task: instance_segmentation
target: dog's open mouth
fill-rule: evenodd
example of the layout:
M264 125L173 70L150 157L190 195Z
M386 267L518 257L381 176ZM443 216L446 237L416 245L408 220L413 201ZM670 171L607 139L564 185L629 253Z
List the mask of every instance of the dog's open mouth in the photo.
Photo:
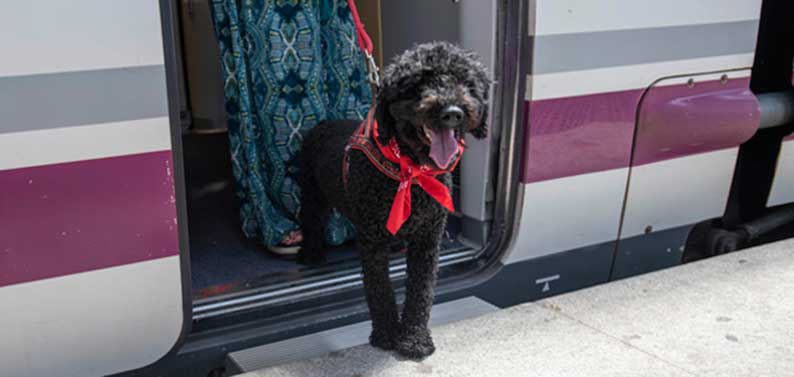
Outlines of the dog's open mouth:
M426 127L422 127L425 140L430 147L430 151L429 155L438 168L443 169L447 168L458 151L458 143L455 136L455 132L453 129L449 129L440 131L433 130Z

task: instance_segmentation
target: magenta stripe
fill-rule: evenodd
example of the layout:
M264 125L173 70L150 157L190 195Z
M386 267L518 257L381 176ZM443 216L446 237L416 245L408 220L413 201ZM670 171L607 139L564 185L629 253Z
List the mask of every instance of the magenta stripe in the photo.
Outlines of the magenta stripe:
M725 84L716 81L699 83L693 88L682 85L655 87L643 98L644 89L527 102L529 121L525 141L522 182L528 183L620 168L629 167L636 118L641 98L643 111L638 132L635 164L640 165L700 153L737 146L752 135L757 128L759 113L758 102L748 88L749 79L734 79Z
M686 85L656 86L648 90L642 100L638 118L638 130L633 164L638 165L728 148L736 147L748 139L757 131L760 120L760 104L749 88L749 78L738 78L726 82L714 81L698 83L691 88Z
M32 281L176 255L179 251L171 151L150 153L29 168L0 171L0 273L0 286Z
M523 182L528 183L624 167L628 166L631 152L632 136L637 108L643 90L626 91L535 101L529 102L529 129L526 133Z

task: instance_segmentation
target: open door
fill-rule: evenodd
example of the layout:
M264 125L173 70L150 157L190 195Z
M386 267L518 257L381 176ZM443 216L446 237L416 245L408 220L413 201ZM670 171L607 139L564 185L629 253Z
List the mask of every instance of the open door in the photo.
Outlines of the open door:
M177 344L189 324L186 279L180 252L180 227L174 183L182 171L172 160L172 121L168 93L176 86L166 80L166 65L174 67L164 50L163 14L169 14L168 4L153 0L63 2L58 0L9 3L0 14L0 43L5 51L0 67L0 275L0 335L0 374L7 376L99 376L143 367L163 357Z

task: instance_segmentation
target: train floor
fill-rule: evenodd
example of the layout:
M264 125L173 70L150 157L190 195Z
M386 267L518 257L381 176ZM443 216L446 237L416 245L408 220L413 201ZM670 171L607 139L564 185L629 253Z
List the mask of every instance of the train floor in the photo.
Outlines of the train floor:
M194 298L201 298L227 290L236 289L260 278L304 268L291 259L277 257L255 240L246 238L241 229L238 200L234 191L234 180L232 174L227 135L223 133L198 135L188 135L182 140L185 152L191 263ZM331 250L326 254L330 263L358 258L353 245L342 245Z
M794 309L794 240L786 240L680 266L482 315L478 317L432 328L437 349L435 354L421 362L407 361L365 345L335 351L325 356L271 367L248 373L244 377L333 376L540 376L649 376L728 376L732 377L789 376L794 368L794 328L791 315Z

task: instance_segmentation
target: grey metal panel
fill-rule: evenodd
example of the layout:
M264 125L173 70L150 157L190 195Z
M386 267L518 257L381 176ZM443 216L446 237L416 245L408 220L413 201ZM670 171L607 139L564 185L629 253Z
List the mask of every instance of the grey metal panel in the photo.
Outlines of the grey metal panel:
M461 205L459 209L466 217L478 221L488 221L491 217L486 204L493 200L494 175L490 174L493 167L498 134L496 121L494 84L490 91L489 128L489 134L485 140L479 141L468 137L467 144L467 153L463 156L460 167L461 171ZM478 0L458 2L460 9L461 24L467 26L460 29L460 43L462 47L477 52L493 78L495 67L496 10L497 5L495 0Z
M235 352L228 355L228 361L241 372L251 371L263 368L318 356L367 343L371 325L370 320L354 324L269 344ZM498 308L474 296L435 305L432 311L430 323L433 327L474 317L498 310Z
M533 74L539 74L581 70L665 61L680 60L754 52L759 21L754 20L722 23L596 32L539 36L534 38Z
M460 39L460 6L448 0L440 1L416 0L381 0L383 51L384 64L388 64L396 55L418 43L444 40L454 43L458 43Z
M212 19L212 2L201 0L181 0L181 22L182 38L185 62L184 66L190 112L193 130L199 132L210 132L224 130L227 126L221 59Z
M611 279L619 279L678 265L681 263L683 253L687 238L693 225L687 225L679 227L658 231L648 234L626 238L619 241Z
M785 92L764 93L757 96L760 106L760 113L761 115L759 128L770 128L785 125L794 121L794 91L787 91Z
M9 77L0 78L0 113L3 117L0 133L46 129L61 127L104 123L168 116L165 69L163 65L134 67Z

